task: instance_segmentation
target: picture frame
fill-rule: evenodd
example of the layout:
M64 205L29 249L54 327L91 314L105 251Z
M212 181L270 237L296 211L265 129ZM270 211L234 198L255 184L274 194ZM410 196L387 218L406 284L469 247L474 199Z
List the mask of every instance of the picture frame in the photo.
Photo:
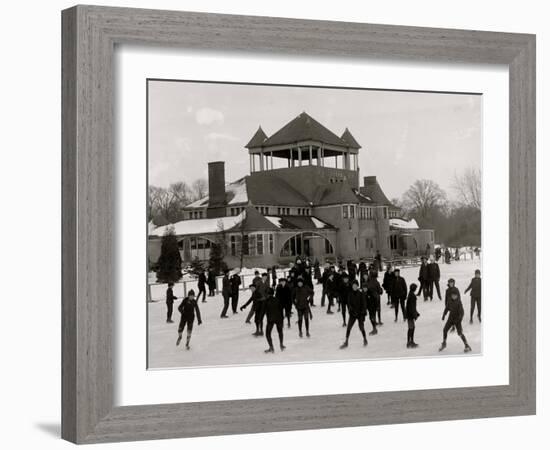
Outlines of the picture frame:
M535 39L534 35L384 25L90 6L75 6L62 12L62 424L62 437L77 444L283 431L536 414L535 274L536 263L535 194ZM509 273L509 385L495 386L242 400L114 407L113 326L116 262L113 257L115 196L113 164L115 160L113 55L117 44L138 44L206 50L254 52L277 55L304 54L332 58L382 58L403 60L507 65L509 72L510 257L519 268ZM325 38L328 29L332 38Z

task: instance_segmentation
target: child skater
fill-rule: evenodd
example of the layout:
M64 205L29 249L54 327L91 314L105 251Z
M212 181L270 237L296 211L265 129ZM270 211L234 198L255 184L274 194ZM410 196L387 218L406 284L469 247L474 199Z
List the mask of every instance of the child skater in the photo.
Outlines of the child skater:
M408 295L405 309L405 313L408 325L407 340L407 348L415 348L419 346L414 342L415 322L420 315L416 309L417 301L417 297L415 293L418 286L413 282L410 287L410 290Z
M470 324L474 323L473 322L473 315L477 304L477 313L478 321L481 322L481 273L479 269L475 270L475 275L472 279L469 285L464 292L466 294L470 291L471 298L470 317Z
M274 326L278 333L280 348L282 352L285 348L283 341L283 326L284 322L283 311L283 306L278 298L274 296L273 288L268 288L267 297L265 301L265 313L267 321L266 328L266 337L269 347L264 353L274 353L274 348L271 334Z
M451 327L455 327L458 335L465 345L464 350L465 353L470 352L471 348L468 343L466 338L463 333L462 326L462 321L464 314L464 309L460 297L460 293L454 285L454 279L450 279L448 291L449 295L445 307L445 308L442 318L443 322L448 312L449 313L449 317L443 328L443 341L439 350L440 351L444 350L446 346L447 335Z
M196 314L198 326L202 324L200 312L197 301L195 297L195 292L191 289L188 294L188 296L184 298L178 307L178 310L181 315L178 331L178 337L176 345L180 344L185 327L187 327L186 350L190 349L190 343L194 320Z
M340 350L348 347L350 333L356 321L357 323L363 338L363 345L367 346L368 343L364 326L364 323L367 311L366 294L359 289L359 281L355 279L352 283L347 302L349 315L345 338L345 342L340 346Z

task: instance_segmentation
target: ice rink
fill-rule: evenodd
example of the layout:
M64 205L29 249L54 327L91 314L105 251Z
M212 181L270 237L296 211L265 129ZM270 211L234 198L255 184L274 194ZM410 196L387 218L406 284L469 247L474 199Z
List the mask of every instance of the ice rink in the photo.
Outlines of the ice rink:
M272 334L275 345L275 354L265 354L264 350L268 347L266 338L251 336L255 329L254 324L244 324L248 309L235 315L228 311L229 319L219 318L223 303L221 294L211 297L206 297L207 303L199 303L203 324L199 327L195 321L190 350L186 350L184 345L176 346L177 330L180 315L177 309L180 298L174 304L173 324L166 323L166 305L164 301L148 302L148 367L153 368L287 363L360 359L445 356L454 355L469 357L481 354L481 326L474 313L474 323L469 325L470 297L463 294L477 268L481 269L481 261L477 259L440 264L441 278L440 284L443 298L448 278L454 278L461 293L465 312L463 324L464 332L473 351L465 356L463 343L455 333L449 333L446 351L438 352L442 337L443 323L441 317L444 308L443 301L439 301L434 289L435 300L425 302L419 295L417 308L420 316L416 323L415 341L420 345L414 349L406 348L407 326L399 312L399 321L394 323L394 310L386 305L387 296L383 293L382 304L382 326L378 326L378 335L368 337L368 346L363 348L361 335L357 325L352 330L349 347L343 350L339 348L345 337L341 314L328 315L325 308L320 307L322 285L315 285L315 303L318 307L312 308L313 318L310 324L311 338L299 338L295 313L291 320L291 328L284 327L285 352L279 351L276 330ZM418 280L418 267L402 268L401 274L409 284ZM249 299L249 291L240 291L239 306ZM157 285L155 298L162 298L166 285ZM368 318L365 324L367 333L372 329ZM175 295L180 297L181 291L176 286ZM378 277L381 284L383 274Z

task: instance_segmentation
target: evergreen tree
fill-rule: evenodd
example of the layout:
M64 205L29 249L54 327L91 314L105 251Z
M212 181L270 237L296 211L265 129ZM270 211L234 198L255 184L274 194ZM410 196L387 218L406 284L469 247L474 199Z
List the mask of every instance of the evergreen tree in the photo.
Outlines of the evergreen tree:
M221 275L228 267L224 260L225 254L225 250L227 247L227 240L225 231L223 226L223 222L219 221L218 226L218 232L217 241L211 245L209 263L209 269L214 271L215 275Z
M204 270L204 265L202 261L197 257L199 256L195 256L193 260L191 261L190 265L192 274L197 275L202 271Z
M157 281L162 283L175 282L181 279L182 275L181 266L182 266L182 262L177 239L173 227L168 227L162 238L161 247L161 253L158 260L157 275Z

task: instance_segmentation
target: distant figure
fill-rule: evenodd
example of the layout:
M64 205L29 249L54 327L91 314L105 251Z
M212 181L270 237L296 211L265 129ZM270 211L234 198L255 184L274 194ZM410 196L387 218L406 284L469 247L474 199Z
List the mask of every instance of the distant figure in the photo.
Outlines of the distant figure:
M448 248L446 248L445 251L445 264L450 264L451 262L451 254Z
M455 251L455 257L454 255L455 261L459 261L460 259L460 255L459 248L456 248Z
M222 279L222 288L223 304L223 308L220 317L223 318L228 318L227 313L229 307L231 292L231 284L229 276L229 270L226 269L224 272L224 275Z
M392 290L395 282L395 275L393 271L392 264L388 262L384 276L382 286L387 295L387 305L391 305Z
M419 273L418 280L420 284L419 290L417 295L420 295L422 293L424 301L427 301L429 294L429 290L428 286L429 282L428 266L427 264L426 257L422 255L421 260L421 264L419 269Z
M426 246L425 253L426 257L429 257L431 253L431 248L429 243L427 243Z
M205 298L206 296L206 287L207 279L204 270L200 270L198 277L198 291L197 302L200 298L202 293L203 297L202 302L206 302Z
M433 300L433 296L434 286L435 286L438 297L441 302L440 282L440 269L438 263L434 261L431 257L428 264L428 294L431 300Z
M237 309L238 307L239 293L241 282L241 278L239 273L234 273L230 279L230 288L231 306L233 314L237 314L238 310Z
M188 294L188 296L184 298L178 307L178 309L181 315L178 331L178 337L176 345L179 345L182 339L184 329L187 328L186 350L190 350L190 343L194 320L196 315L198 325L202 324L200 312L195 295L194 291L191 289Z
M439 247L435 249L435 261L438 262L442 255L441 247Z
M376 263L376 267L377 271L382 271L382 258L381 254L379 250L377 250L376 253L375 259Z
M215 295L216 285L216 277L214 271L210 269L209 268L208 273L207 282L209 290L209 297L213 296Z
M277 285L277 267L275 266L273 266L270 271L271 273L272 283L272 287L274 290Z
M172 317L173 311L173 306L174 300L178 298L173 294L173 289L174 283L170 282L166 291L166 296L167 314L167 318L166 322L169 323L173 323Z
M477 305L477 313L478 321L481 322L481 273L479 269L475 269L475 275L472 279L469 285L464 292L466 294L470 291L471 300L470 315L470 324L474 323L473 322L473 314Z

